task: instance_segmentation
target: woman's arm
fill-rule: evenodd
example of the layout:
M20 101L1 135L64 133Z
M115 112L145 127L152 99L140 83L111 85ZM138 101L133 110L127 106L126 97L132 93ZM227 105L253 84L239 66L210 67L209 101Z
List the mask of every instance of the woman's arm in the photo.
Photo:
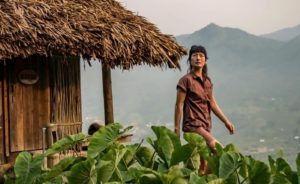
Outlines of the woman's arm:
M213 94L210 99L210 102L211 108L215 115L223 122L230 133L231 134L233 134L235 132L235 128L234 126L225 115L222 111L218 104L217 103Z
M186 96L186 93L179 89L177 91L176 103L175 105L174 122L175 132L179 137L180 135L180 124L183 108L184 101Z

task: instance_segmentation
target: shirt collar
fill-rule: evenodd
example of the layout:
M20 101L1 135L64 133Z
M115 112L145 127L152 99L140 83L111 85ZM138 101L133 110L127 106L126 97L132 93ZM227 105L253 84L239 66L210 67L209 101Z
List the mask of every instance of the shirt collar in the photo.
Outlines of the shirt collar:
M200 80L202 79L198 76L192 71L191 70L191 74L194 79L200 79ZM203 76L203 80L204 82L207 78L207 76L204 72L202 75Z

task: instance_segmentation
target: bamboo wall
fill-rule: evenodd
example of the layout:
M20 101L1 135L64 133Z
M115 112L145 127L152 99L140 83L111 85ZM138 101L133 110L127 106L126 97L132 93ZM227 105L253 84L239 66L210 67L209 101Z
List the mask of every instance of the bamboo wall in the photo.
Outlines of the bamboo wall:
M80 80L80 57L67 57L53 56L50 61L51 65L50 70L50 80L51 98L51 102L50 106L51 110L51 116L50 120L51 124L56 126L56 134L58 140L66 135L74 134L81 132L82 127L81 108L81 103Z

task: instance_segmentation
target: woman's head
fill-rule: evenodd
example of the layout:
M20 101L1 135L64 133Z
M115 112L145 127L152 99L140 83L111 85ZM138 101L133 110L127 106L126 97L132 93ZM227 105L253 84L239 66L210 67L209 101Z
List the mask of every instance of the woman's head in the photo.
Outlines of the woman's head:
M206 49L203 46L199 45L193 45L189 51L188 62L190 66L189 70L191 71L193 69L193 65L195 67L197 66L197 62L199 62L198 65L199 66L203 67L202 68L202 72L206 74L207 74L207 66L206 62L208 58L207 55ZM203 61L204 61L204 67L203 65L201 66L201 65ZM201 64L199 64L200 62Z
M205 56L206 61L208 59L206 50L203 46L199 45L195 45L191 46L191 48L189 52L188 62L189 60L190 62L192 54L196 53L200 53L199 52L204 54Z

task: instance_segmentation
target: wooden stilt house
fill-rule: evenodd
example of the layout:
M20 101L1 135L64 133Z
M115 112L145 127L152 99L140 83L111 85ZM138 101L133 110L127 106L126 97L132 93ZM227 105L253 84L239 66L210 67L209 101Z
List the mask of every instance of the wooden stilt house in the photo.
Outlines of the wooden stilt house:
M160 33L158 29L144 18L125 9L120 3L113 0L88 0L84 1L70 0L5 0L0 2L0 165L14 160L17 153L24 150L35 151L40 150L50 145L51 141L55 141L65 135L80 132L82 120L81 113L80 74L80 57L88 61L93 58L102 63L104 87L105 114L108 118L105 122L113 122L110 68L120 67L124 69L130 69L135 65L147 64L153 66L179 68L179 60L187 51L177 43L173 37Z

